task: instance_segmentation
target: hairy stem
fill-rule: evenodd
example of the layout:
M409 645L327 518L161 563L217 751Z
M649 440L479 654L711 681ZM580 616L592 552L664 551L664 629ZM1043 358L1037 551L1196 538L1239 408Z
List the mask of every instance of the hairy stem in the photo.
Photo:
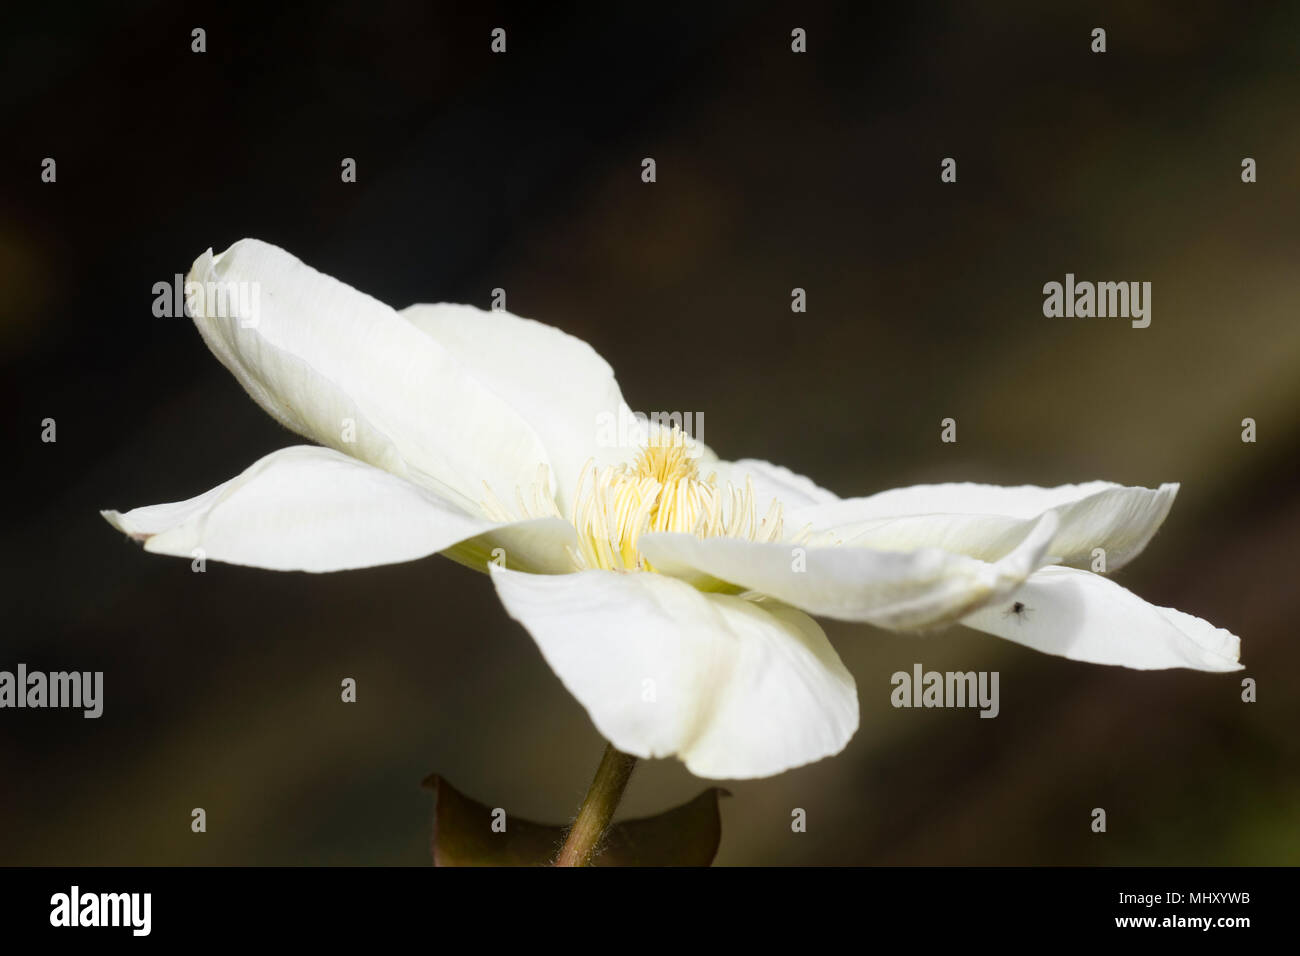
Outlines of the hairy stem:
M618 750L610 743L606 748L594 778L555 862L554 866L589 866L602 837L609 825L625 791L637 759Z

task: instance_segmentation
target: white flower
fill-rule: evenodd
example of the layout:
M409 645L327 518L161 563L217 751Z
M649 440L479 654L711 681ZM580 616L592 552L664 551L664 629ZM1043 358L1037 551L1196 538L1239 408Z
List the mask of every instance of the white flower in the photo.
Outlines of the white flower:
M839 752L859 725L855 684L811 614L904 631L958 622L1069 659L1142 668L1237 669L1239 638L1186 613L1155 607L1087 568L1097 547L1113 571L1140 553L1170 510L1177 485L1151 490L1098 482L1060 487L919 486L846 500L783 468L753 459L729 463L674 433L639 432L627 447L596 440L602 423L630 414L609 366L584 342L535 321L459 305L416 305L399 312L260 241L242 240L220 255L202 254L189 275L201 288L190 308L204 341L260 406L291 430L317 442L271 453L228 482L190 500L103 515L150 551L281 570L331 571L413 560L439 551L490 575L501 599L605 737L621 750L640 757L678 756L700 777L743 778L770 775ZM214 296L224 283L247 283L260 290L256 317L223 307L240 296Z

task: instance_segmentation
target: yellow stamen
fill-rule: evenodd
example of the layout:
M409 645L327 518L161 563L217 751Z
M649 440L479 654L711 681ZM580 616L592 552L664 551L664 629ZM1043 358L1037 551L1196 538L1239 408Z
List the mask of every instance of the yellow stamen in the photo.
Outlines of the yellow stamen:
M632 463L598 469L590 458L580 472L569 517L578 534L578 547L568 549L576 568L627 571L655 571L636 546L641 535L650 532L689 533L701 538L730 537L759 542L784 541L782 504L774 498L761 521L752 480L747 477L743 488L719 487L716 473L702 479L690 439L675 426L671 431L654 434ZM529 495L516 490L517 515L511 515L485 484L484 513L495 521L506 521L561 515L549 487L549 470L542 465ZM807 535L807 529L789 540L796 544Z

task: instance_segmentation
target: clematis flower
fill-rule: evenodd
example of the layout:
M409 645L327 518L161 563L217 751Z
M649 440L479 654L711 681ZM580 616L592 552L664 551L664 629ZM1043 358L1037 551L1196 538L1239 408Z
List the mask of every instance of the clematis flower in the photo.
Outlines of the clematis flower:
M326 572L415 560L438 552L489 575L506 609L532 636L549 665L614 747L636 757L678 756L697 775L713 778L763 777L840 752L859 725L856 686L813 615L909 632L959 623L1049 653L1089 662L1145 669L1182 667L1221 672L1238 668L1239 638L1187 613L1152 605L1088 568L1098 547L1114 571L1141 553L1167 515L1179 486L1148 489L1098 482L1051 488L948 484L906 488L845 500L786 468L758 460L725 461L674 429L634 428L626 441L610 440L608 424L631 417L609 365L583 341L535 321L461 305L417 305L398 311L308 266L276 246L246 238L217 256L207 250L192 265L190 313L206 344L260 406L288 429L318 444L289 447L266 456L229 481L189 500L102 514L151 552L287 571ZM222 294L243 282L259 289L256 317L239 313L251 297Z

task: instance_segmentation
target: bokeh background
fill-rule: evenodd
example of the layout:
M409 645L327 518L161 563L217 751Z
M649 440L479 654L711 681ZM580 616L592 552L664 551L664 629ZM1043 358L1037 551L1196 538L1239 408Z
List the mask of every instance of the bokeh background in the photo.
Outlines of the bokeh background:
M513 815L560 822L575 810L600 754L601 739L482 577L440 558L338 575L280 574L148 555L113 531L96 512L191 497L292 441L210 356L188 320L154 318L152 286L245 235L263 238L394 305L445 300L488 305L492 287L506 288L510 309L584 337L612 362L633 408L703 411L708 442L722 455L780 461L845 496L928 481L1183 483L1168 525L1119 580L1151 601L1201 615L1242 635L1244 674L1143 673L1058 660L960 627L921 639L829 622L826 630L859 684L863 726L842 755L771 779L728 784L720 864L1276 864L1300 862L1300 653L1295 543L1300 535L1300 337L1299 6L1225 3L812 5L804 2L587 7L371 3L285 7L123 2L99 9L13 3L4 9L0 352L5 459L0 666L105 671L106 713L0 711L0 864L427 864L430 771ZM1000 670L1003 712L893 710L888 675L918 661L935 670ZM1043 318L1041 286L1065 275L1153 282L1153 324ZM648 815L689 799L704 785L671 760L639 767L624 815ZM338 702L342 677L358 679L359 703ZM508 54L489 53L489 30L507 28ZM958 184L939 183L942 157L958 159ZM959 443L940 443L940 419L958 419ZM1240 702L1240 676L1258 680L1258 703ZM357 158L359 183L340 183L341 158ZM1092 27L1108 29L1108 53L1089 52ZM194 806L208 810L208 834L189 832ZM1107 808L1109 832L1090 832L1091 808ZM790 53L794 26L808 30L809 53ZM208 53L190 53L190 30L206 28ZM44 156L57 158L57 184L39 182ZM808 290L807 314L789 311L794 286ZM1257 159L1259 183L1240 182L1244 156ZM658 183L640 182L644 156L658 160ZM39 441L43 418L57 419L57 444ZM807 810L808 833L790 832L793 807ZM1240 441L1245 416L1258 420L1258 443Z

